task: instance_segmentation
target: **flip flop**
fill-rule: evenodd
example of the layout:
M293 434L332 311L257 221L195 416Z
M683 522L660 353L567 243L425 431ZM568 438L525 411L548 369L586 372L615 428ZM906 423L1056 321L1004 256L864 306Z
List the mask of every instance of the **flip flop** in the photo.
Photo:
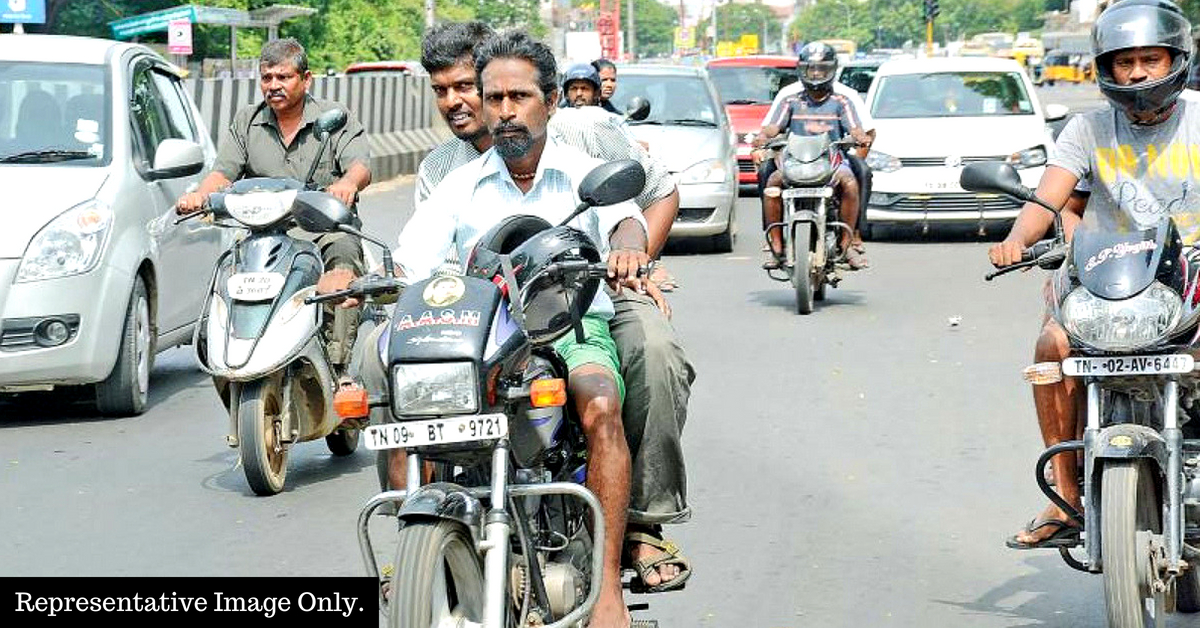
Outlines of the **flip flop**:
M626 544L639 543L649 545L662 551L646 558L634 561L630 565L637 574L630 584L630 591L636 594L664 592L681 589L691 574L690 562L682 555L677 545L673 542L654 535L641 532L626 532L624 539ZM658 567L671 564L679 566L679 574L673 579L651 586L645 583L645 576L652 571L657 571Z
M1020 542L1015 534L1006 540L1006 546L1012 549L1026 550L1026 549L1075 547L1081 543L1080 528L1067 522L1055 519L1044 520L1038 524L1036 518L1028 523L1023 531L1030 534L1048 526L1055 526L1054 531L1048 536L1033 543Z

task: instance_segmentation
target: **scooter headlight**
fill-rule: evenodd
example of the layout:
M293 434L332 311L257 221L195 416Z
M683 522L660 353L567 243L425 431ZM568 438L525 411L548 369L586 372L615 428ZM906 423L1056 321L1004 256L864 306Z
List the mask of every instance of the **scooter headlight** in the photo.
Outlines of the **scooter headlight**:
M1182 301L1177 293L1156 281L1138 295L1122 300L1108 300L1094 295L1082 286L1072 291L1063 302L1061 312L1063 324L1069 334L1089 346L1102 351L1126 351L1146 347L1164 339L1175 327L1181 315Z
M270 225L280 220L289 212L298 193L298 190L291 189L276 192L266 191L254 192L243 194L229 194L224 198L225 208L234 219L243 224L253 227L260 227Z
M461 414L471 414L478 410L478 387L474 364L469 362L450 362L446 363L400 364L393 367L393 411L398 416L419 416Z

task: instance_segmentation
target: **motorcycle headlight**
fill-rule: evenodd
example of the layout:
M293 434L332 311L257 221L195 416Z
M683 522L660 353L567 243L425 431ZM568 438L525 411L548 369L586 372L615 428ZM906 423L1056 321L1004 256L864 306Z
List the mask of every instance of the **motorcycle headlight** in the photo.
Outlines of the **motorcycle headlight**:
M793 183L806 183L818 180L823 176L827 174L829 170L829 162L826 160L818 160L813 162L805 163L790 157L785 157L782 169L785 181Z
M478 388L474 365L469 362L453 362L449 363L401 364L393 368L393 410L397 416L468 414L476 412L478 408L477 394Z
M895 157L879 151L872 150L869 151L865 161L872 170L880 172L894 172L902 167L900 160Z
M721 183L725 181L727 177L728 171L724 163L719 159L713 159L697 163L684 170L680 175L678 183L685 184L716 183Z
M1047 154L1045 148L1040 146L1024 150L1010 155L1006 161L1015 168L1022 169L1044 165L1047 161Z
M258 227L270 225L281 219L289 212L299 190L284 190L276 192L265 191L242 194L230 194L225 197L225 208L234 219L243 224L254 227Z
M94 268L101 256L113 219L111 208L100 200L91 200L65 212L50 222L32 239L23 256L14 283L30 282L63 277L84 273Z
M1182 301L1178 294L1157 281L1141 293L1127 299L1113 301L1094 296L1082 286L1073 290L1062 303L1061 314L1063 323L1068 333L1089 346L1102 351L1127 351L1149 346L1163 339L1175 328L1181 314Z

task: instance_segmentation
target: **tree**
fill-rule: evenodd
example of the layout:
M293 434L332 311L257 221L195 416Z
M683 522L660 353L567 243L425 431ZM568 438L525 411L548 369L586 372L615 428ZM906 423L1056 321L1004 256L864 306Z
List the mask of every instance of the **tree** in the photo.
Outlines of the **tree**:
M760 3L744 4L727 3L716 7L717 15L717 41L739 41L743 35L756 35L759 39L760 50L769 42L778 41L781 36L783 26L767 6ZM711 17L701 25L705 33L712 25Z
M675 9L657 0L634 0L634 15L636 31L636 53L643 57L670 54L674 47L674 29L678 24L678 14Z

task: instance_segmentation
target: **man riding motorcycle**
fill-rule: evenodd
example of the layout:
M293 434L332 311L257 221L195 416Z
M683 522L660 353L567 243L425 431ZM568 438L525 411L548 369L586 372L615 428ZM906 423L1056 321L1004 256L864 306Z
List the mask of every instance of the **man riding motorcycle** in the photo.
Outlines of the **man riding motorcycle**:
M581 63L569 67L563 76L562 87L565 103L573 108L599 105L601 85L600 77L595 68L590 64Z
M849 134L860 144L869 144L870 138L863 130L853 105L843 96L833 93L832 86L837 67L836 51L829 45L819 42L807 44L800 52L797 65L804 91L787 99L779 108L776 115L754 140L755 147L761 147L785 129L794 134L807 135L829 134L831 140L836 141ZM842 162L834 173L834 185L840 189L840 218L846 225L856 225L859 209L859 186L846 162ZM782 173L777 171L769 176L762 195L762 206L764 225L778 224L783 220ZM763 268L769 270L780 268L784 258L783 235L779 228L768 230L771 257L763 264ZM846 260L852 270L864 269L868 263L862 252L851 245L852 233L841 233L841 248L846 251Z
M1167 214L1175 220L1185 245L1194 246L1200 236L1200 171L1170 156L1200 151L1200 103L1181 97L1193 51L1190 24L1177 5L1167 0L1123 0L1104 11L1093 26L1092 37L1098 84L1110 106L1072 118L1057 139L1056 147L1035 193L1052 206L1073 209L1062 213L1063 226L1068 238L1081 220L1091 219L1096 209L1083 216L1080 202L1067 202L1080 183L1091 192L1089 207L1131 207L1132 218L1153 221ZM1076 438L1081 429L1077 410L1083 408L1082 389L1075 377L1065 377L1058 383L1033 386L1034 402L1046 447ZM1053 215L1033 203L1026 203L1005 240L989 248L989 259L997 268L1020 262L1023 250L1043 237L1052 224ZM1079 527L1053 503L1008 541L1007 546L1018 549L1072 545L1080 541ZM1068 356L1069 342L1063 329L1046 313L1035 351L1035 362L1060 362ZM1077 477L1076 454L1067 452L1053 459L1054 484L1060 496L1082 512Z

